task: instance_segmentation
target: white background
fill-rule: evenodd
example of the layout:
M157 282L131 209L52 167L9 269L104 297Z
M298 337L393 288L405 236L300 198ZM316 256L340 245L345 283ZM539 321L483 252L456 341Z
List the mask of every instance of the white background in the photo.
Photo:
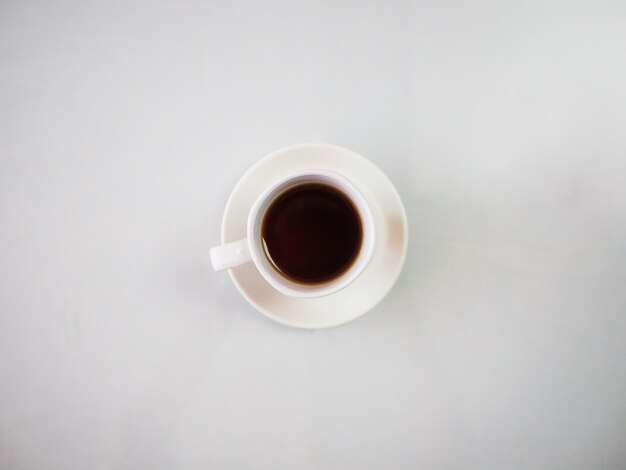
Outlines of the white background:
M626 7L622 1L473 2L325 1L293 2L161 1L0 1L0 469L10 469L624 469L626 458ZM411 237L406 268L392 293L368 315L335 330L303 331L277 325L255 311L241 298L225 273L213 273L208 266L208 248L219 241L219 223L228 194L242 173L260 157L281 146L304 141L323 141L343 145L362 153L385 171L398 188L408 211Z

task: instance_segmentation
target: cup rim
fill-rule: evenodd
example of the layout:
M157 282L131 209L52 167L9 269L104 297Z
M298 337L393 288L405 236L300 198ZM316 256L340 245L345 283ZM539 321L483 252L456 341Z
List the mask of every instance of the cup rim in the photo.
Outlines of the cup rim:
M281 293L291 297L306 298L323 297L339 291L352 283L365 269L374 255L376 238L374 219L369 203L359 188L352 182L344 176L334 171L317 169L311 169L304 171L300 171L282 178L262 192L250 209L247 222L247 231L248 243L253 263L264 279L273 287ZM312 285L307 285L294 282L279 273L272 265L268 259L261 244L260 227L265 211L272 201L290 187L289 183L295 180L318 176L324 179L326 184L330 184L348 197L355 206L361 219L363 230L363 237L359 254L348 270L335 279L328 282Z

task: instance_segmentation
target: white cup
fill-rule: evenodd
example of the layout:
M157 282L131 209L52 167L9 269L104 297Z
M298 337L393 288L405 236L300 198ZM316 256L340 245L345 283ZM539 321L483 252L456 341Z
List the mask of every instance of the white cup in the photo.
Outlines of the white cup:
M308 298L325 296L341 290L355 280L367 266L373 256L375 248L375 227L372 212L366 199L354 184L338 173L324 170L311 170L292 175L277 182L264 191L256 200L249 211L247 221L247 237L240 240L215 247L209 251L213 268L217 271L231 268L252 262L266 281L279 292L290 297ZM262 221L268 208L277 197L292 187L310 183L320 183L334 187L349 198L357 210L363 230L360 250L351 266L339 276L325 283L309 285L292 281L279 272L272 264L265 252L261 232Z

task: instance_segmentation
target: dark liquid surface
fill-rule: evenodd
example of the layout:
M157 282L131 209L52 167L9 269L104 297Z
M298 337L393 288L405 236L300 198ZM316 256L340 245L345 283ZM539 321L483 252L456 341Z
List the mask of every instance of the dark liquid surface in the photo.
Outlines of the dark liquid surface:
M349 269L359 253L362 240L362 228L359 215L353 204L343 193L332 187L318 183L309 183L291 188L278 196L269 207L262 222L262 236L267 257L278 271L291 280L304 284L318 284L333 280Z

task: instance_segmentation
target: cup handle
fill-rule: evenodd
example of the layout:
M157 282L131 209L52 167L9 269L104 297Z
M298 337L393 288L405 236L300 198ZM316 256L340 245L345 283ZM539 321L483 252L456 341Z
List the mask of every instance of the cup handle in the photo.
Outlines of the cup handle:
M235 267L251 262L252 260L247 238L245 238L240 240L211 248L210 253L211 262L214 270L219 271Z

